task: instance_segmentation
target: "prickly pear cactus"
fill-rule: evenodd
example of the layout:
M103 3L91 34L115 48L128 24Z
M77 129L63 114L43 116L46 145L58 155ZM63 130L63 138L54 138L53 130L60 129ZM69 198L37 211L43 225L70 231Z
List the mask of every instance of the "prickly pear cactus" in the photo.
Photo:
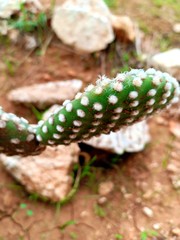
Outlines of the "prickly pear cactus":
M18 117L11 113L6 113L0 108L0 151L10 155L30 155L37 154L43 150L46 145L68 144L75 141L87 140L93 136L97 136L103 133L107 133L118 130L124 126L131 125L170 105L172 103L178 101L179 91L179 85L177 81L168 74L152 69L145 70L132 70L126 73L118 74L115 79L111 80L104 76L101 77L97 80L96 85L90 85L86 88L84 93L78 93L73 101L66 100L61 107L54 112L45 122L41 121L36 125L30 125L27 120Z
M178 82L168 74L152 69L148 69L147 71L134 69L126 73L118 74L115 79L110 80L108 77L103 76L98 79L95 86L91 84L86 88L84 93L78 93L73 101L66 100L61 108L56 110L57 111L44 122L40 122L36 132L37 139L40 143L53 145L56 144L68 144L75 141L79 141L100 135L102 133L108 133L111 131L115 131L124 126L131 125L138 121L139 121L164 108L170 104L178 100L179 90Z

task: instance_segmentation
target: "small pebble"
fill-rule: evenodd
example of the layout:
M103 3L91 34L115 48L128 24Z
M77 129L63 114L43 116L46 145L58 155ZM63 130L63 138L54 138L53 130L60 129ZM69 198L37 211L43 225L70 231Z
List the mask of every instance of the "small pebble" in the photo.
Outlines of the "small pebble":
M172 229L172 234L176 236L180 236L180 228L176 228Z
M176 33L180 33L180 23L177 23L173 25L173 31Z
M153 210L148 207L144 207L143 210L143 212L146 216L151 218L152 216L153 218L154 212L153 214Z
M105 196L109 194L113 191L114 187L114 183L111 181L105 181L107 182L103 182L99 184L99 187L98 192L100 196Z
M161 228L161 224L160 223L157 223L153 224L153 229L155 230L159 230Z
M105 204L107 202L107 198L104 196L100 197L98 200L98 204L101 205Z
M169 165L168 163L167 170L172 173L177 173L179 171L178 167L175 166L177 165L175 165L171 163Z
M82 218L87 217L89 214L89 212L85 210L81 212L80 215Z

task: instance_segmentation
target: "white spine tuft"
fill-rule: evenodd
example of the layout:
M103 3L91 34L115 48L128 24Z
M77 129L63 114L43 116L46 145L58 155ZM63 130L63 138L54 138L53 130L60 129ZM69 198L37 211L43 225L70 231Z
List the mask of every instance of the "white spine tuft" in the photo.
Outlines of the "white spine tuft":
M157 92L156 89L152 89L148 91L147 95L150 96L155 96Z
M61 137L59 134L55 133L53 135L54 140L55 139L60 139Z
M123 89L123 84L120 82L115 82L113 87L115 91L121 92Z
M85 88L85 91L88 92L94 89L94 85L92 84L91 84Z
M37 141L41 142L42 141L42 137L39 135L36 136Z
M121 113L123 110L123 108L119 107L115 109L114 112L115 113Z
M80 92L76 94L75 99L80 99L82 97L82 93Z
M135 77L132 82L133 82L133 85L137 87L140 87L141 86L143 82L140 77Z
M11 142L11 143L15 144L19 144L20 142L21 141L17 138L14 138L10 140Z
M134 101L129 105L132 107L137 107L139 105L139 101Z
M48 121L50 125L53 125L54 121L54 118L53 117L49 117Z
M147 105L150 106L154 105L155 101L155 99L149 99L151 100L147 101Z
M81 99L81 104L84 106L88 106L89 102L89 100L87 96L83 96Z
M81 118L85 117L85 112L83 110L79 109L77 111L77 116L81 117Z
M97 88L96 86L95 93L95 94L99 95L103 92L103 88L99 86Z
M59 121L64 122L66 121L66 119L64 115L63 114L59 114Z
M78 120L74 120L73 123L74 126L80 127L82 124L82 122Z
M58 132L63 132L64 130L64 128L62 126L58 125L57 124L56 129Z
M33 140L35 136L32 134L30 134L28 135L26 140L28 141L26 142L29 142Z
M138 92L136 91L131 91L129 94L129 98L134 99L138 97Z
M48 131L48 129L46 125L45 124L42 128L42 132L45 133L49 132Z
M98 103L94 103L93 106L94 110L99 111L101 111L103 107L102 104Z
M6 126L6 122L2 120L0 120L0 128L5 128Z
M98 113L93 116L98 119L99 119L103 117L103 113Z
M71 102L70 102L68 103L67 103L66 107L65 107L67 112L71 112L73 108L73 106Z
M108 100L110 104L114 104L113 105L117 103L118 101L118 97L114 96L116 95L112 95L110 96L109 96Z

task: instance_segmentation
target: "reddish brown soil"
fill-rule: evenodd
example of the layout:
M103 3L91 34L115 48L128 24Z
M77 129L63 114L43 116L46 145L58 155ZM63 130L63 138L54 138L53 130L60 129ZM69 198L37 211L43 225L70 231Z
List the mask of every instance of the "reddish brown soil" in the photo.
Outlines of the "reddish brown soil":
M22 186L17 183L0 165L0 240L69 240L73 239L84 240L114 240L118 239L129 240L151 239L152 240L178 240L180 237L172 230L176 228L180 228L180 208L179 189L175 188L172 182L172 173L168 170L168 166L171 162L176 166L180 158L180 140L170 133L169 122L179 123L179 119L171 117L168 113L166 115L156 116L149 121L152 139L150 143L143 152L134 154L125 154L120 162L109 167L104 163L92 168L92 177L83 180L75 197L67 204L60 208L58 204L46 203L42 201L33 200L33 195L28 195ZM68 47L61 44L55 37L44 56L37 56L36 52L30 53L22 48L8 44L0 44L0 54L1 58L0 63L0 103L6 111L13 112L30 120L35 122L35 118L30 110L22 106L17 106L11 103L5 98L8 91L14 88L31 84L75 78L82 79L85 85L96 80L97 75L104 73L112 75L111 68L120 69L123 65L123 61L112 58L113 47L103 52L88 56L78 54ZM115 184L115 188L109 196L106 204L98 207L98 202L99 196L97 192L98 184L106 180L110 180ZM125 7L131 16L136 17L132 11L134 4L137 7L140 1L134 1L131 7L126 5L125 0L122 6ZM142 212L145 206L153 210L153 217L148 217ZM10 70L5 63L5 59L12 61L14 70L10 75ZM103 152L103 155L106 161L112 161L113 157ZM166 20L161 17L159 21L163 23L166 29L170 28ZM132 61L131 65L142 66L142 63ZM154 225L158 223L160 228L152 232ZM24 210L19 205L26 202L27 206ZM28 216L28 210L32 210L32 216ZM142 238L143 232L149 236L146 238ZM101 158L98 152L94 151L98 158ZM126 46L126 50L129 51L130 46ZM67 224L73 220L72 224ZM68 227L63 227L65 223ZM158 33L159 28L155 29Z

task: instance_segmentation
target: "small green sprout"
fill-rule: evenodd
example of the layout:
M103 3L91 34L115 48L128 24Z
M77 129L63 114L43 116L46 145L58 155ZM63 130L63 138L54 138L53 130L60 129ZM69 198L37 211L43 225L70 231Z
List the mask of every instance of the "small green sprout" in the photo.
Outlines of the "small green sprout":
M96 215L102 218L103 218L107 215L106 214L105 210L101 207L99 205L95 204L94 207L94 211Z
M115 234L115 239L119 239L117 240L122 239L123 239L123 236L120 234Z
M72 225L75 225L76 223L76 221L74 220L70 220L66 222L59 227L61 231L68 227Z
M158 236L158 232L157 232L153 230L145 230L147 231L142 231L140 235L141 239L142 240L147 240L149 236L150 237L154 237Z

